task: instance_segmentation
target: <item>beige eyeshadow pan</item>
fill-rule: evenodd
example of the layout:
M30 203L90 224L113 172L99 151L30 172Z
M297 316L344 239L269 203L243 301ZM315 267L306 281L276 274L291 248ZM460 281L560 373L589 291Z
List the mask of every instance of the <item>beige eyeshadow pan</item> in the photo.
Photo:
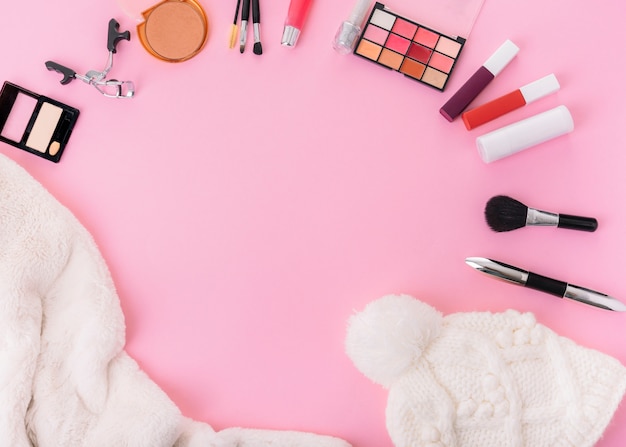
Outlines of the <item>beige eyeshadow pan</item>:
M42 153L45 153L52 141L54 132L60 120L63 110L59 107L47 102L43 102L26 142L27 146Z
M441 89L445 84L448 78L448 75L437 70L431 67L427 67L424 72L422 77L422 81L431 85L434 87Z
M449 38L441 36L435 48L435 50L448 56L452 58L456 58L461 50L462 45L458 42Z

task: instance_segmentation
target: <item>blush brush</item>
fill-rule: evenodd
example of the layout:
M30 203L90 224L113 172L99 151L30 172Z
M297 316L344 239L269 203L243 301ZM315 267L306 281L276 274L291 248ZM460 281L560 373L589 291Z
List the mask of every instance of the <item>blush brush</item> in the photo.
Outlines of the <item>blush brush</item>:
M504 232L513 230L527 226L551 226L561 228L591 232L597 229L598 224L596 218L577 216L566 214L561 214L530 208L521 202L505 195L499 195L491 198L487 203L485 209L485 216L487 223L491 229L497 232Z

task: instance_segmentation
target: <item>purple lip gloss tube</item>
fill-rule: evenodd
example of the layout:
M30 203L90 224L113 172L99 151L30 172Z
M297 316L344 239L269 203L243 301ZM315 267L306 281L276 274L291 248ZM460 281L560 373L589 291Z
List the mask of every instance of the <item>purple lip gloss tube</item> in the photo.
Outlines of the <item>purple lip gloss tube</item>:
M467 107L478 95L511 61L517 55L519 48L512 41L506 40L489 58L441 108L440 112L447 120L451 122L463 112Z

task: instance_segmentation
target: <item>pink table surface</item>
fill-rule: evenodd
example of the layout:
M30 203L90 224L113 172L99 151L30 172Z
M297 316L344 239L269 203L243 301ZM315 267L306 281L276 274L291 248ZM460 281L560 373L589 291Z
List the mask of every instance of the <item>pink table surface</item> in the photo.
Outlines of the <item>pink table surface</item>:
M296 49L279 46L288 0L261 1L263 56L227 48L235 1L202 1L210 21L209 43L197 57L179 64L168 64L150 56L136 39L134 23L115 2L38 1L4 3L0 77L79 108L82 113L60 164L56 165L2 143L0 151L24 166L79 218L94 236L112 272L127 320L127 350L187 415L220 429L232 426L304 430L339 436L360 447L392 446L385 429L384 411L387 393L358 372L343 351L347 318L373 300L388 293L410 293L445 312L521 310L534 312L540 322L583 345L605 352L626 363L625 315L601 310L489 279L464 265L466 256L491 257L626 299L625 110L626 67L620 34L626 6L617 0L573 6L568 0L486 1L445 93L439 92L357 57L338 55L330 46L336 29L352 8L352 1L315 1ZM437 110L507 37L521 48L519 55L473 104L482 103L553 72L563 87L555 94L468 133L460 121L446 122ZM576 124L575 132L487 166L474 148L477 135L562 104L570 108ZM530 227L508 233L492 233L483 220L483 205L494 194L509 194L537 208L596 217L600 224L596 233ZM138 92L133 100L108 100L80 80L62 87L59 76L44 69L49 58L83 72L105 66L106 24L113 17L134 34L130 42L120 42L111 77L136 82ZM626 443L626 408L620 407L599 446L616 447ZM401 11L403 0L387 4Z

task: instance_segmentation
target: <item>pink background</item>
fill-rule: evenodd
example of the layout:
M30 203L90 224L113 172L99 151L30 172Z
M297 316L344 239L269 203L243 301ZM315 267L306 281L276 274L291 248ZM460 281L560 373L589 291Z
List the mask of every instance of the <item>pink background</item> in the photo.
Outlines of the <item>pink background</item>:
M4 2L0 78L80 108L81 115L61 163L57 165L2 143L0 151L20 163L79 218L96 239L115 279L127 321L128 350L188 416L211 423L217 430L232 426L303 430L339 436L360 447L391 446L383 420L387 392L360 374L344 353L345 328L349 316L383 294L408 292L445 312L517 309L536 313L538 320L571 339L626 361L625 316L491 280L464 265L466 256L487 256L626 299L626 246L624 193L626 68L621 33L626 6L618 0L573 5L570 0L486 1L446 90L442 93L357 57L337 55L330 46L336 29L352 9L353 1L315 1L296 49L288 50L279 44L289 0L261 0L263 56L227 48L235 1L202 0L210 21L210 37L205 49L194 59L175 65L156 60L139 45L133 23L115 0ZM561 83L561 91L469 133L460 120L448 124L437 110L507 37L522 48L518 56L473 104L480 104L553 72ZM478 157L474 138L488 131L561 104L568 106L576 123L575 132L487 166ZM596 233L529 227L505 234L491 232L483 220L483 205L494 194L508 194L540 209L596 217L600 224ZM59 74L47 72L43 62L51 59L82 72L103 68L106 61L106 24L114 16L133 36L130 42L120 42L111 77L136 82L138 92L133 100L108 100L80 80L61 87ZM626 439L626 408L621 406L599 446L622 447ZM403 0L386 3L401 13Z

